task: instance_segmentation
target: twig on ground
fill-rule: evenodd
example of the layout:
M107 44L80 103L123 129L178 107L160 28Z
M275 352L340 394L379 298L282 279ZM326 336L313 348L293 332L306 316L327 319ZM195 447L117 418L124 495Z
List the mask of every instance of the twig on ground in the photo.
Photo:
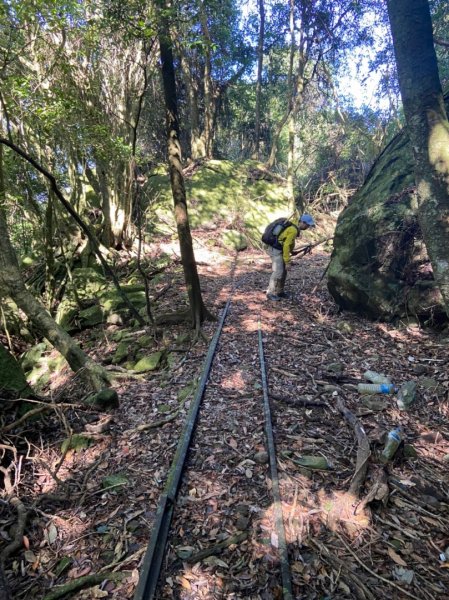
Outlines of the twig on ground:
M415 600L420 600L418 597L412 594L405 590L400 586L388 579L383 577L372 570L364 563L350 547L338 532L335 532L338 537L346 548L361 566L374 577L393 587L398 590L402 593L411 598Z

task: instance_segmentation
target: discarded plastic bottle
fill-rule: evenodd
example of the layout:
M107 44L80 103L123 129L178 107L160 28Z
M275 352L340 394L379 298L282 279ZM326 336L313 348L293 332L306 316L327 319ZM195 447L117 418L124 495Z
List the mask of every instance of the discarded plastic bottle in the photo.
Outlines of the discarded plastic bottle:
M388 434L387 440L383 451L380 457L381 462L386 463L393 458L402 440L401 435L401 431L400 426L390 431Z
M386 376L370 370L367 370L363 375L364 378L373 383L385 383L390 384L391 380Z
M356 386L359 393L366 394L386 394L393 393L397 390L394 385L390 383L360 383Z

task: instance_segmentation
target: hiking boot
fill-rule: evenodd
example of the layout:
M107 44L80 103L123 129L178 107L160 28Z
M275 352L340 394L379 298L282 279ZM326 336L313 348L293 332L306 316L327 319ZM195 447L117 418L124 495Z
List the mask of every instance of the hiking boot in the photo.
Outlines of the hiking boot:
M289 292L280 292L278 295L279 298L290 299L292 298L292 294Z
M267 293L267 299L274 301L280 301L281 299L280 295L273 294L271 293Z

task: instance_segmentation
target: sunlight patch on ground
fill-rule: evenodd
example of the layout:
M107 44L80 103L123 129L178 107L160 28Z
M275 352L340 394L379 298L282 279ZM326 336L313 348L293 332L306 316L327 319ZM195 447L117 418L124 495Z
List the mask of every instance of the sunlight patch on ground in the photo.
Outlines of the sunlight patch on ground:
M334 532L341 532L352 538L357 537L370 526L370 514L368 509L357 510L360 500L348 492L342 491L327 493L324 489L320 489L316 495L311 493L306 478L302 478L304 487L299 493L297 488L293 499L288 502L283 501L282 506L286 539L287 544L296 544L300 546L309 538L319 535L322 525ZM277 535L274 525L274 510L273 504L264 512L258 528L266 532L266 543L269 539L272 547L277 548Z
M229 262L229 256L218 254L216 248L209 249L205 245L193 242L195 258L198 263L209 263L212 267L218 263L219 264ZM164 242L159 245L159 251L178 258L180 257L180 252L179 241L171 241Z
M221 385L224 389L229 390L236 390L241 391L245 389L246 383L242 372L239 370L235 372L227 375L222 381Z

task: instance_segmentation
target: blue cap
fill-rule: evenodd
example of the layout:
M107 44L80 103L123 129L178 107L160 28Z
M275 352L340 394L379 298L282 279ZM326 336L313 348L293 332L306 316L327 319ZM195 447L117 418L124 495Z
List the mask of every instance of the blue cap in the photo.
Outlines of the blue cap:
M306 224L310 227L316 227L315 222L312 216L308 214L303 214L300 218L300 222L302 222Z

